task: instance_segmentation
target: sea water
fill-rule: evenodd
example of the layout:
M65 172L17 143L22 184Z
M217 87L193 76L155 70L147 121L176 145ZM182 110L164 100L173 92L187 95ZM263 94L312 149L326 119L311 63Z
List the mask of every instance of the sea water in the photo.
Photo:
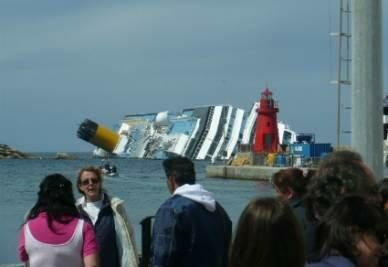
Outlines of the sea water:
M40 155L44 159L24 160L0 160L0 263L17 263L17 243L19 230L26 212L36 201L39 184L43 177L52 173L62 173L75 183L77 170L87 165L101 165L101 160L94 158L88 153L73 154L79 159L73 160L54 160L54 154L45 153ZM169 197L161 160L112 159L111 162L117 166L120 176L104 178L104 186L111 196L116 196L124 200L129 217L134 227L138 249L141 249L141 235L140 221L147 216L154 215L160 204ZM235 225L238 218L248 201L256 196L272 195L273 191L269 184L250 181L233 180L210 178L205 178L205 169L209 162L203 161L196 161L197 182L201 184L208 190L214 193L215 197L228 213ZM76 197L80 196L75 187Z

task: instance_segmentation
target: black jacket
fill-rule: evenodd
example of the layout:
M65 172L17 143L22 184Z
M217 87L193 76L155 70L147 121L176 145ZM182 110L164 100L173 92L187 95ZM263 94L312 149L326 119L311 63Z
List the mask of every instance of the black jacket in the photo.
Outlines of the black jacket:
M120 265L117 246L116 243L116 237L113 213L110 203L110 199L108 195L104 193L104 198L102 207L98 215L97 221L94 225L95 235L96 233L96 239L99 246L100 267L119 267ZM77 205L80 212L81 217L88 221L93 225L88 215L83 208L81 203Z

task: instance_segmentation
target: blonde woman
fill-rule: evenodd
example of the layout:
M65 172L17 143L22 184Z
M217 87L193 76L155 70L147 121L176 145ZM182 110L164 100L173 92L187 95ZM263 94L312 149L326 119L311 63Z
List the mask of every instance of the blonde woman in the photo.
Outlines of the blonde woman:
M79 192L84 196L77 201L77 205L82 217L91 222L95 230L97 242L100 249L100 261L101 267L137 267L138 263L138 258L135 245L133 233L133 229L130 223L122 200L115 197L111 198L104 190L102 176L100 169L93 166L83 168L79 172L77 182Z

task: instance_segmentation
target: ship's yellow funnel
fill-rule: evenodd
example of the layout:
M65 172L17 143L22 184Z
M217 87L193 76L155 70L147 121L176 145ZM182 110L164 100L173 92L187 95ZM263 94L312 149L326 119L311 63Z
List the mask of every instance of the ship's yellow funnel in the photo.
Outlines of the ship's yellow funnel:
M112 152L116 146L116 143L117 145L119 139L119 135L111 130L100 125L99 124L95 135L90 141L93 144L107 151Z
M107 151L112 153L116 146L119 140L119 135L111 130L94 122L90 120L86 119L80 126L77 133L78 137L94 145Z

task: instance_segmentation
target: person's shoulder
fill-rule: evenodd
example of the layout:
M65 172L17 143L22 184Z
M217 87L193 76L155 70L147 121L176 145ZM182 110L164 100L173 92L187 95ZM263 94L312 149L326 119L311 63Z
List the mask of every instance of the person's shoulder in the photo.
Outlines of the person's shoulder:
M77 199L75 204L77 207L82 206L82 204L86 203L85 202L85 198L86 197L82 196L81 197Z
M216 200L216 208L215 212L219 214L220 214L220 216L224 219L222 220L226 221L231 224L232 223L230 218L228 214L224 208L223 208L221 204L219 204Z
M40 212L36 217L28 219L29 220L26 220L24 224L46 224L47 220L47 216L46 212Z
M179 195L173 195L164 202L161 205L159 209L160 210L173 210L175 214L176 213L179 213L186 209L190 206L194 204L194 203L195 202L190 199L183 197Z
M91 230L93 231L94 228L91 222L90 221L83 218L78 219L81 221L82 221L83 225L83 232L87 232Z
M313 263L309 263L305 266L308 267L329 267L333 266L344 267L355 267L356 265L346 258L341 256L330 256L326 258L325 258L318 262Z
M216 205L216 209L221 209L219 210L225 211L225 210L221 204L217 201L215 201Z
M223 213L228 216L227 212L226 211L221 204L217 201L216 202L216 211Z
M304 199L302 198L298 198L294 197L296 198L291 198L288 203L289 203L290 206L294 208L304 207L305 206Z
M121 205L124 203L124 200L123 200L118 197L115 196L110 198L108 197L110 199L110 203L112 206L116 206Z

